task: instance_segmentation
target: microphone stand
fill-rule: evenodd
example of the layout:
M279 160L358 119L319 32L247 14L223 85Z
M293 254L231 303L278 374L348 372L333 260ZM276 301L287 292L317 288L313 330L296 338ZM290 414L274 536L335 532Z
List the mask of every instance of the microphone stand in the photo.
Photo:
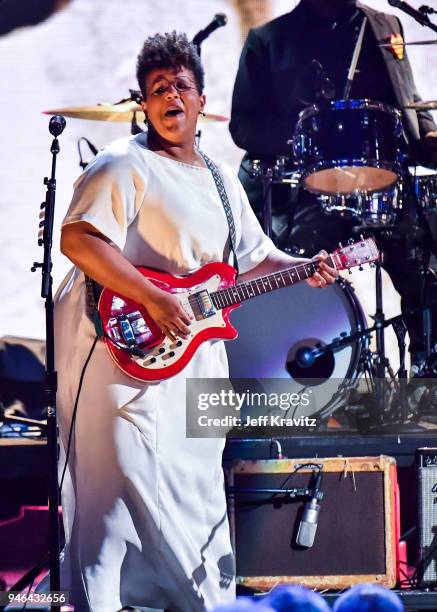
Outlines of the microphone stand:
M58 480L58 433L56 403L57 381L57 373L55 369L54 332L54 306L52 294L52 261L51 256L56 190L56 162L60 147L57 136L61 134L65 126L65 119L61 116L55 116L50 119L49 130L54 137L50 150L52 154L51 177L44 177L44 183L47 187L46 197L41 206L43 219L39 225L42 229L42 239L39 233L38 245L44 248L43 263L34 262L30 271L34 272L41 267L42 277L41 296L45 301L46 323L46 352L45 391L47 398L47 435L48 457L48 494L49 516L49 547L50 591L60 591L60 567L59 500L60 496ZM56 606L51 606L51 610L55 610Z
M203 29L198 32L193 38L192 43L196 48L199 58L201 55L201 45L206 38L217 29L226 25L227 23L227 16L222 13L217 13L214 17L210 23Z
M437 33L437 26L431 22L428 16L427 11L420 10L416 10L403 0L388 0L388 3L392 6L404 12L410 16L423 26L427 27ZM420 7L423 8L428 9L428 7Z
M325 354L330 352L335 353L341 350L345 347L363 338L368 337L374 332L380 333L385 328L391 325L395 332L398 343L400 358L400 366L398 374L400 392L401 422L395 423L379 423L376 428L383 433L406 433L423 432L424 428L414 424L406 422L408 418L408 406L406 393L407 377L407 372L405 368L405 338L406 328L402 317L406 314L413 314L417 312L422 311L426 308L437 306L437 302L432 302L423 307L414 308L403 314L387 319L376 321L373 326L356 332L352 334L336 338L329 344L315 348L311 352L312 363L318 358ZM378 393L384 393L383 380L380 381L381 387ZM385 413L380 416L385 417Z

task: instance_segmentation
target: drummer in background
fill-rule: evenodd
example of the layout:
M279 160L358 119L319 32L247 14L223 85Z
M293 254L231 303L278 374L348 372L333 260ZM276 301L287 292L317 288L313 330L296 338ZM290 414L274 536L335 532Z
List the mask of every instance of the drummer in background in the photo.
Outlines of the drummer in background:
M260 27L250 30L242 52L233 94L230 130L234 142L247 152L242 161L240 175L252 206L261 219L263 204L261 182L250 177L251 160L258 159L272 165L278 156L292 156L289 140L293 136L299 112L310 105L342 98L349 67L364 15L368 20L356 74L349 97L356 99L368 98L399 108L419 99L410 65L403 46L379 47L378 42L390 40L392 35L403 35L402 26L397 18L371 9L352 0L301 0L300 4L290 12ZM389 241L381 236L379 246L384 252L384 266L401 296L403 310L419 305L422 286L420 269L424 236L405 212L394 232ZM337 242L349 237L353 223L314 212L317 201L315 196L301 189L296 210L313 205L313 211L305 226L305 215L299 215L303 244L313 241L310 248L335 248ZM429 112L403 109L405 150L415 162L429 166L437 161L437 128ZM280 248L291 244L287 224L290 207L290 188L286 185L273 185L273 236ZM421 314L406 318L414 371L418 371L425 355ZM433 308L434 341L437 341L437 308ZM434 300L437 290L435 286L431 293Z

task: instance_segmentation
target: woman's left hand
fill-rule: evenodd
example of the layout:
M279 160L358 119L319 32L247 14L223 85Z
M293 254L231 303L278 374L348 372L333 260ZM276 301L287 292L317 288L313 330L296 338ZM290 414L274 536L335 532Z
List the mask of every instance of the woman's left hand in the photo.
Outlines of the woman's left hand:
M318 266L317 271L312 277L308 278L306 282L313 288L323 288L334 283L337 278L338 278L339 274L337 270L327 265L324 261L328 258L328 254L326 251L322 251L313 259L317 259L319 262Z

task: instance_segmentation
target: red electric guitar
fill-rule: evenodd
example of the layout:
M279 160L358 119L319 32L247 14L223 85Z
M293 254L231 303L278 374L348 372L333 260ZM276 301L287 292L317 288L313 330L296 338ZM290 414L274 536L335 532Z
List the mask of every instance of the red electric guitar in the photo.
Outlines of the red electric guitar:
M313 261L235 285L236 270L226 263L209 263L189 276L179 277L142 267L137 268L144 276L161 289L178 295L187 311L193 316L190 336L185 339L181 338L174 342L164 335L144 307L107 289L103 290L99 299L98 308L104 330L106 346L112 358L124 373L138 380L152 382L166 379L179 373L188 363L202 342L212 339L235 339L239 334L229 321L231 311L241 305L244 301L265 293L289 286L313 275L316 270L316 262ZM376 261L379 255L376 245L372 239L363 240L336 250L326 261L331 267L342 270Z

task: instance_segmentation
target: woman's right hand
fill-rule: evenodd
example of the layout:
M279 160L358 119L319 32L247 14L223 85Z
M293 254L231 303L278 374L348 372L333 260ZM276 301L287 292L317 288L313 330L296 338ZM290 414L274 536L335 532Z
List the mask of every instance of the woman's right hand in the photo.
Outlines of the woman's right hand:
M177 336L185 338L191 333L189 326L192 320L192 318L184 308L179 298L175 295L162 290L157 287L153 287L148 292L147 299L143 302L149 314L165 335L167 335L173 342L177 342Z

